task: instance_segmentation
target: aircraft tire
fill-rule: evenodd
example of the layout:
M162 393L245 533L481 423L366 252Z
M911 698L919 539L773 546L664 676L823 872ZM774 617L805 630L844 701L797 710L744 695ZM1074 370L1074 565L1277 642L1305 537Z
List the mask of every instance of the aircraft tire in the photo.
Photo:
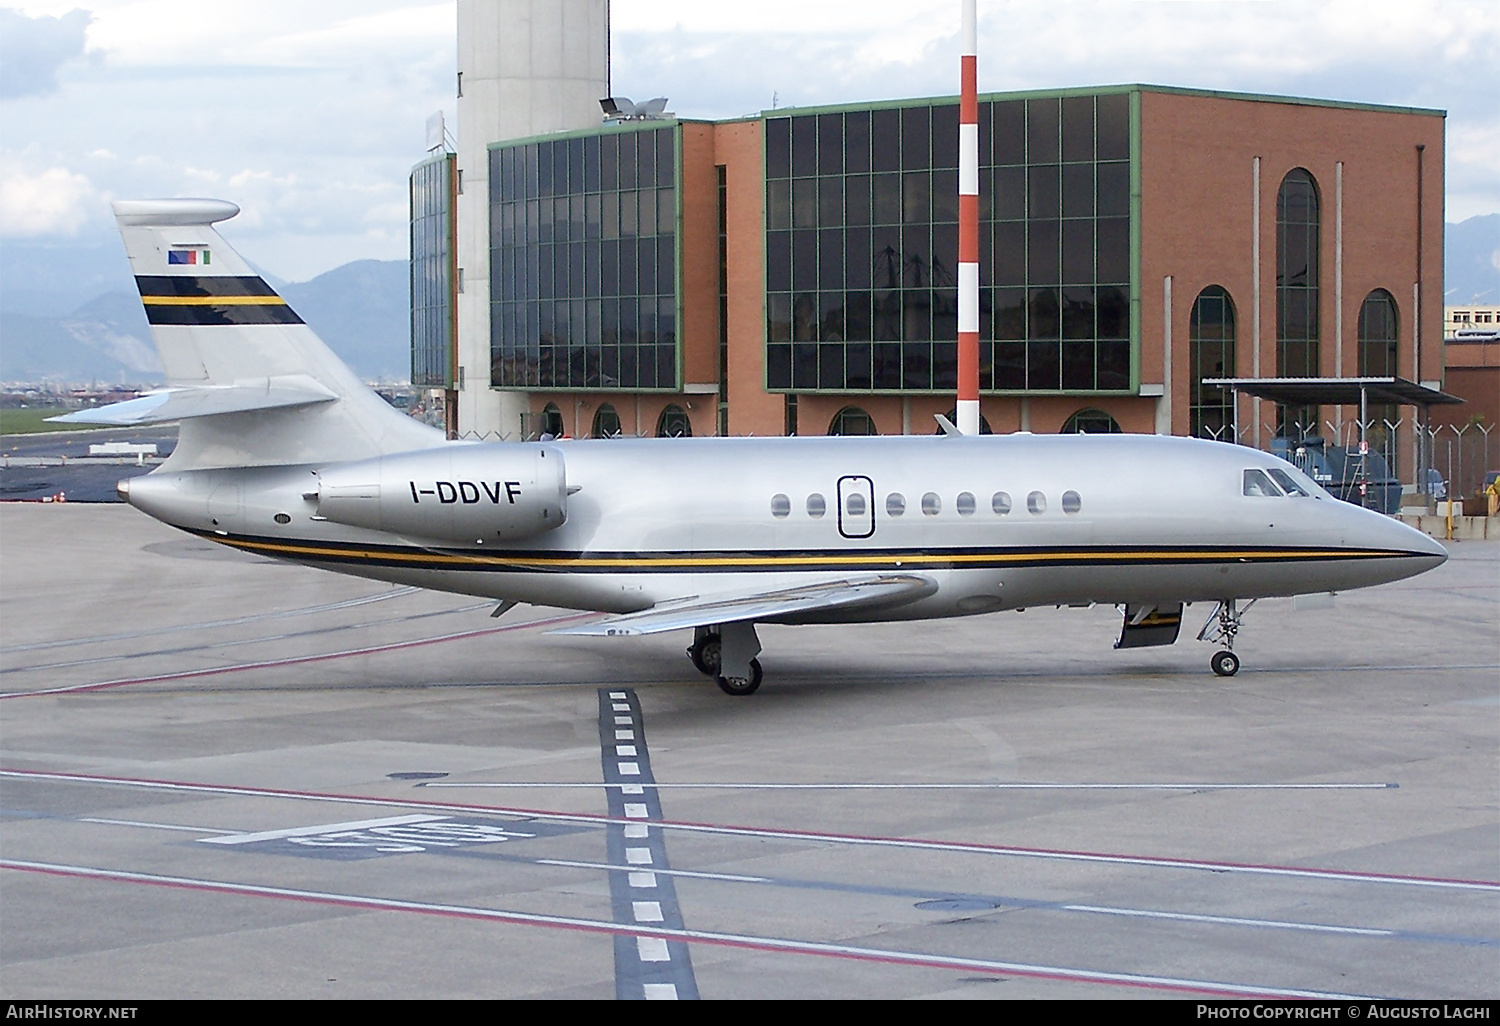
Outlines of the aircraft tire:
M1241 663L1238 658L1233 652L1226 650L1217 653L1211 661L1211 668L1216 675L1223 677L1232 677L1237 673Z
M759 687L763 678L762 666L757 659L752 659L750 665L751 676L747 679L743 678L727 678L716 674L716 681L720 689L730 696L747 696L754 693Z
M687 655L699 672L709 676L717 676L720 664L721 650L721 638L716 632L697 639L687 651Z

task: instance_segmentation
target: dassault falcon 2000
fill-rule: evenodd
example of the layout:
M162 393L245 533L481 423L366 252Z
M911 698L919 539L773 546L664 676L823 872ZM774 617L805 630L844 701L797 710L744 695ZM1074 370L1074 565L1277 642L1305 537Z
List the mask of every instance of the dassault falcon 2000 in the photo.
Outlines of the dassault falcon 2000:
M756 623L821 624L938 618L1041 605L1118 604L1125 614L1117 648L1173 643L1187 602L1215 603L1199 639L1220 644L1210 666L1224 677L1239 669L1232 645L1247 603L1262 597L1332 592L1402 579L1440 565L1447 555L1437 542L1383 515L1336 500L1290 464L1248 447L1185 438L1123 435L615 440L483 444L451 442L393 409L361 383L212 227L239 211L223 200L118 201L113 207L169 382L162 392L62 419L111 424L181 421L178 447L160 469L119 485L128 503L167 524L229 546L349 574L499 600L499 612L520 601L617 614L556 633L611 636L694 629L690 658L728 694L750 694L762 681Z

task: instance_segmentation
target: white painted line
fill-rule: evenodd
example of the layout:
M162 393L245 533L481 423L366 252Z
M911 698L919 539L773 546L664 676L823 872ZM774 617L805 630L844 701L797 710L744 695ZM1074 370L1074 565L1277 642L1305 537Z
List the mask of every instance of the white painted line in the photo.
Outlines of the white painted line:
M627 726L632 725L632 719L628 716L617 716L613 718L616 726Z
M617 691L609 692L609 697L613 700L624 700L628 697L625 692Z
M1185 783L1034 783L1008 782L966 783L958 782L916 783L853 782L837 783L712 782L666 782L655 785L662 788L716 790L883 790L906 791L943 790L1086 790L1125 791L1133 790L1184 791L1376 790L1396 790L1399 785L1389 782L1319 783L1219 783L1207 782ZM598 788L600 784L593 782L564 783L499 781L493 782L431 781L422 785L431 788L521 788L546 787Z
M652 872L630 872L628 875L628 882L630 887L638 889L653 889L657 887L656 873Z
M625 824L623 833L626 838L637 839L645 838L649 837L649 827L644 824L635 823Z
M663 922L664 918L660 903L656 901L633 901L632 906L634 919L638 922L656 923Z
M144 822L140 821L120 820L91 817L81 817L76 821L86 823L127 826L205 834L220 834L227 835L238 834L239 831Z
M635 745L631 744L620 744L616 746L616 755L624 757L633 757L637 756L637 749Z
M1282 866L1120 853L1030 848L982 843L915 838L868 836L702 823L663 821L658 825L677 831L723 836L785 840L797 843L821 843L970 854L994 857L1025 858L1170 869L1328 880L1340 882L1500 892L1500 880L1457 879L1293 866ZM521 816L558 822L606 826L615 821L609 817L585 813L305 791L280 788L223 785L177 781L2 768L0 778L41 779L102 786L363 806L436 810L448 815ZM623 794L644 794L642 784L619 785Z
M627 818L640 819L648 817L648 807L643 803L625 803L623 807L624 814Z
M652 872L630 872L631 886L656 887L655 878L658 875L730 882L767 884L776 882L771 878L742 875L673 869L659 869ZM536 859L535 864L572 868L592 869L604 871L614 871L629 870L627 866L566 860ZM636 884L636 877L651 879L649 883Z
M635 732L631 729L617 729L615 732L615 737L617 741L629 741L635 739Z
M1249 997L1351 1000L1360 996L1258 985L1105 971L961 957L931 953L722 932L656 927L638 927L606 921L468 906L418 902L367 895L294 889L212 880L118 871L101 868L0 859L0 869L100 880L189 889L218 894L232 894L327 904L344 907L460 917L523 925L636 936L642 961L668 961L667 941L698 942L755 950L964 971L986 971L1083 982Z
M676 985L668 983L645 983L643 987L645 1000L679 1000Z
M653 861L653 857L649 848L639 847L631 847L626 849L625 853L627 863L634 865L651 865Z
M243 833L211 838L203 838L200 843L230 845L329 833L343 833L377 827L403 825L446 820L450 817L431 815L409 815L398 817L337 823L254 833Z
M612 705L612 711L619 713L629 712L630 710L628 703L621 702L617 702Z
M637 937L637 943L639 956L642 962L670 962L670 955L666 940L656 937L643 937Z
M1064 910L1120 916L1207 923L1219 925L1239 925L1268 928L1364 936L1395 936L1395 930L1351 927L1247 918L1104 907L1081 905L1061 905Z
M618 772L623 776L640 776L640 768L638 763L625 761L618 763Z

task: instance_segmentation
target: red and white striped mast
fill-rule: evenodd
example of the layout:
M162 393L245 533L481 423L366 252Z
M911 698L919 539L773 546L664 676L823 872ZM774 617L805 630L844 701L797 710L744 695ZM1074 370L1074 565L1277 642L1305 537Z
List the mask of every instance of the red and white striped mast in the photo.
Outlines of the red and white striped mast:
M980 434L978 337L979 329L979 143L977 89L977 23L976 0L962 0L961 98L960 103L958 195L959 211L957 381L956 426L963 435Z

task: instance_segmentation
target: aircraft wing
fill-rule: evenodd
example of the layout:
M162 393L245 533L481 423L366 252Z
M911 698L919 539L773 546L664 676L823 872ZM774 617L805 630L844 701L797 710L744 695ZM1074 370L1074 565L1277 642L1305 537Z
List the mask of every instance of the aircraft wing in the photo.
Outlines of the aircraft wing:
M553 630L546 633L567 635L608 636L652 634L683 628L747 621L763 621L837 609L844 610L886 605L899 605L931 593L936 586L929 578L913 575L882 575L847 579L741 596L689 597L590 624Z

